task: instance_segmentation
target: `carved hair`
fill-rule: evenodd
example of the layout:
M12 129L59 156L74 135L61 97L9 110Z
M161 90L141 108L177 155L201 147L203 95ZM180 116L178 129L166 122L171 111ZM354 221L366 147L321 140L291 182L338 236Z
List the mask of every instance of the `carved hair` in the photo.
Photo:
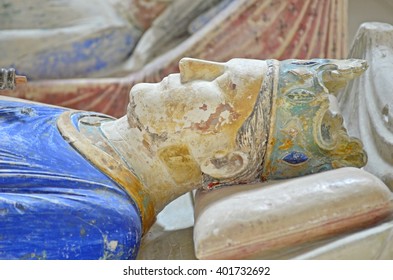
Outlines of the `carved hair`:
M240 150L247 153L249 156L249 167L237 179L237 181L243 181L252 182L260 179L266 152L266 148L269 135L272 104L272 94L275 86L276 86L278 66L271 60L266 60L268 68L263 82L253 111L251 114L239 130L237 134L237 144Z
M236 138L237 149L248 155L248 165L243 172L225 180L220 180L219 185L222 186L227 184L240 183L248 183L262 180L261 179L262 172L266 151L267 143L269 135L273 91L276 86L278 71L278 62L273 60L267 60L266 62L268 66L262 85L253 110L238 132ZM204 174L203 184L205 188L209 185L208 184L216 180Z

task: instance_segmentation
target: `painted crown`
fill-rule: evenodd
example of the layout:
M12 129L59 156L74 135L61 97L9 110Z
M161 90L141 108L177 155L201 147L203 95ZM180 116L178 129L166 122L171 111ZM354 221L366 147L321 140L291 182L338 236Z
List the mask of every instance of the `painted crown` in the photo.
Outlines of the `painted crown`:
M359 139L349 137L343 123L343 118L335 109L336 98L333 94L345 85L347 81L356 77L366 70L367 66L366 62L361 60L341 60L315 59L313 60L287 60L280 62L279 72L273 92L270 126L266 153L262 174L263 180L290 178L346 166L361 167L366 164L367 156Z

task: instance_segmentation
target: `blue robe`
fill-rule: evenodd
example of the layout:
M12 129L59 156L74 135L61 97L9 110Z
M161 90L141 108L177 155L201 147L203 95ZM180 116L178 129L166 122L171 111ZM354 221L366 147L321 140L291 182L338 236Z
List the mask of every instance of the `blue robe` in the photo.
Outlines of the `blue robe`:
M57 119L66 109L16 101L0 101L0 259L132 259L136 257L142 233L140 213L134 202L125 190L89 162L64 139L57 128Z

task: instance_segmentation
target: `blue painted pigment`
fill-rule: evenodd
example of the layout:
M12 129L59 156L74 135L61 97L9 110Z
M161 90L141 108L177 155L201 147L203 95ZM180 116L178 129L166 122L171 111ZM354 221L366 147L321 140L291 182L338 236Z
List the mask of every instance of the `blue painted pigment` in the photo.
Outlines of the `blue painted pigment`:
M308 159L308 157L304 154L300 152L292 151L292 152L286 155L283 159L286 162L292 164L300 164L307 161Z
M65 110L41 105L4 101L0 102L0 259L131 259L136 257L142 232L139 212L126 192L114 182L88 162L67 143L60 134L56 125L57 117Z

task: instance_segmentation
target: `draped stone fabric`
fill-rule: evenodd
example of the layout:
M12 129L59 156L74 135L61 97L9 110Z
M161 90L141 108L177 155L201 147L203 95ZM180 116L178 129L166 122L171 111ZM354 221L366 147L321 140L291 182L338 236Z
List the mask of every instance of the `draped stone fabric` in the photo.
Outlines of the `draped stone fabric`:
M393 61L393 26L383 23L365 23L359 28L349 55L351 57L364 59L368 62L369 66L368 70L358 79L351 81L338 97L339 105L347 125L348 133L361 139L368 155L368 162L364 169L379 177L382 180L393 190L393 108L392 96L393 80L391 76Z

